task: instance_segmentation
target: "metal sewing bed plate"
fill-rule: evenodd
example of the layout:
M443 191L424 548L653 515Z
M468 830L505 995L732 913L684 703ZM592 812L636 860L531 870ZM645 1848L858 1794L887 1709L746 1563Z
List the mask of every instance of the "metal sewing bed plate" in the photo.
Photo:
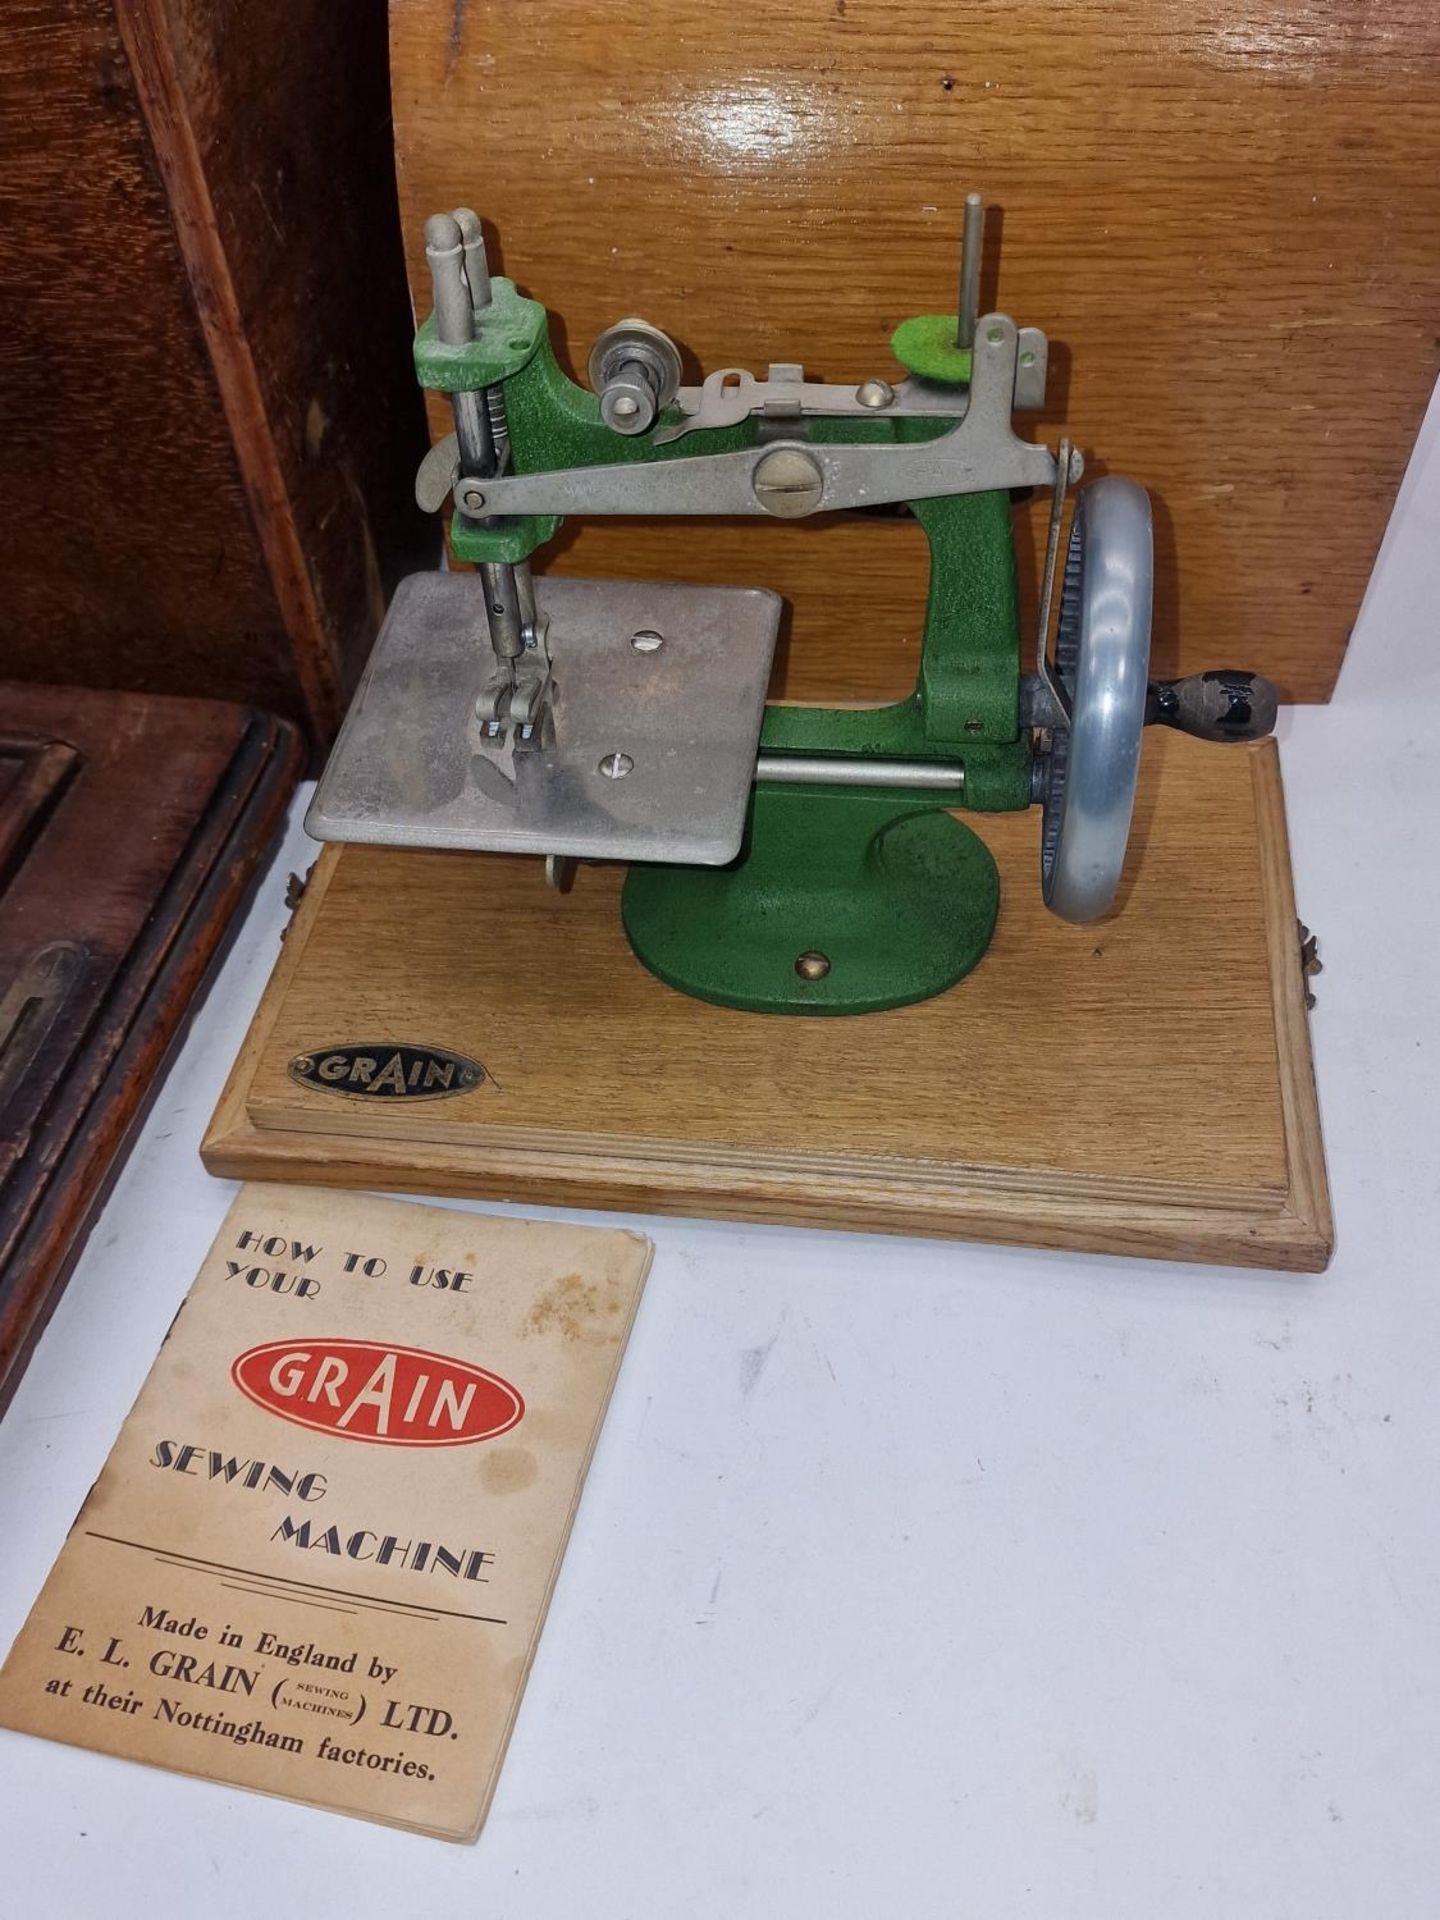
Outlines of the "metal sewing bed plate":
M487 740L474 714L475 699L492 664L480 576L432 571L402 580L305 822L314 839L419 848L500 851L704 865L724 865L740 851L782 601L767 590L546 578L535 583L540 613L548 617L553 690L533 743ZM619 755L630 764L619 778L601 771Z

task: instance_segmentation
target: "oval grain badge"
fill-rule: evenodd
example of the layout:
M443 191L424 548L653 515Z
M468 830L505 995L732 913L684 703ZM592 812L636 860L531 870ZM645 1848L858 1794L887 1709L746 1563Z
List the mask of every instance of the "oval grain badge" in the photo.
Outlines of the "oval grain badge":
M335 1045L296 1055L288 1064L289 1078L304 1086L342 1095L380 1099L435 1099L468 1092L480 1086L488 1077L484 1065L450 1049L386 1042Z
M271 1341L238 1355L230 1371L235 1385L258 1406L298 1425L373 1443L406 1446L454 1446L488 1440L517 1426L525 1411L520 1392L501 1377L471 1363L419 1349L357 1339Z

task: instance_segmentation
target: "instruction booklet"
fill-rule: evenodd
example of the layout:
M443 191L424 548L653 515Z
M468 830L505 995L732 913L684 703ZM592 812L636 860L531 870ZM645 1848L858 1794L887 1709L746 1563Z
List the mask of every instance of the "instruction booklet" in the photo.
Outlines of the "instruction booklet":
M299 1187L251 1185L241 1189L0 1676L0 1726L461 1841L477 1837L494 1787L652 1253L649 1243L628 1231L538 1223Z

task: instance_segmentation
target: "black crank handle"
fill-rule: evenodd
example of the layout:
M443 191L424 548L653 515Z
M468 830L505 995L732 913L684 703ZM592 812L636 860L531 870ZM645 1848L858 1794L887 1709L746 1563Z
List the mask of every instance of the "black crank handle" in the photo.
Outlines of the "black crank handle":
M1163 724L1195 737L1212 741L1251 741L1271 734L1277 715L1277 694L1273 683L1259 674L1223 668L1168 682L1150 682L1147 694L1145 724Z

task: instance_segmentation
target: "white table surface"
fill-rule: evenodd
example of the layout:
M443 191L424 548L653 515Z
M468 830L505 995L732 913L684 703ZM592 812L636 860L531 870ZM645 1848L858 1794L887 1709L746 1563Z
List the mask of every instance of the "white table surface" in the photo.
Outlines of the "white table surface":
M488 1825L477 1847L464 1849L11 1734L0 1734L0 1920L49 1916L564 1916L905 1915L1070 1920L1429 1920L1440 1908L1440 1076L1440 806L1440 403L1421 437L1333 706L1284 712L1280 730L1299 904L1324 950L1313 1033L1340 1248L1322 1278L638 1217L657 1255ZM292 825L0 1428L0 1646L18 1630L234 1192L202 1171L196 1147L275 956L285 873L310 857Z

